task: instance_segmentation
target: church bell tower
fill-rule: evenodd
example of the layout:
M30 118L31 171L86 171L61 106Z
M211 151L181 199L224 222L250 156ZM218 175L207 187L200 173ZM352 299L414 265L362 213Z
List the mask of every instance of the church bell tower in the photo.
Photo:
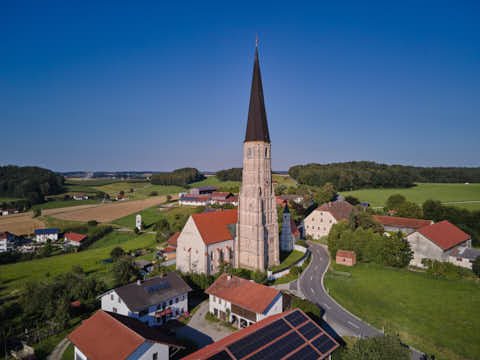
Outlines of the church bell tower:
M258 54L258 48L256 46L246 134L243 149L243 163L242 184L240 190L238 212L238 219L235 246L235 266L256 270L264 271L270 266L279 264L279 232L275 196L272 182L271 161L271 145L265 107Z

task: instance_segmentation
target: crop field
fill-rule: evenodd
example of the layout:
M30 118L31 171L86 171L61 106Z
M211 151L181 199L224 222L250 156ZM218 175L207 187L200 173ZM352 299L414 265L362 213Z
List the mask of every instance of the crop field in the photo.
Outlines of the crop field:
M190 187L204 187L208 186L225 187L236 187L240 185L242 183L239 181L223 181L219 180L216 176L208 176L207 178L201 181L192 183L191 182Z
M104 279L108 282L111 278L111 264L104 264L100 262L103 259L109 258L111 250L117 245L112 243L111 245L95 249L90 249L76 253L55 256L34 260L5 265L0 266L0 277L2 285L0 292L1 297L18 295L19 291L27 281L35 280L40 281L48 277L54 277L60 274L70 271L74 265L78 265L82 267L85 272L92 273L97 277ZM143 234L138 236L131 232L129 238L121 243L121 247L127 251L142 248L153 248L156 244L154 234Z
M351 195L356 197L360 200L369 202L373 206L384 206L388 197L394 194L402 194L410 201L420 204L429 199L438 200L444 203L451 203L452 206L459 206L467 208L471 210L480 209L480 184L476 183L472 184L453 184L447 183L443 184L437 183L418 183L417 186L406 189L366 189L347 192L342 192L343 196ZM454 203L457 202L467 202L469 201L479 201L468 203Z
M32 218L32 211L27 213L13 214L14 215L2 216L0 218L0 232L4 232L7 231L17 235L31 234L36 229L44 227L44 223L40 219Z
M179 186L175 186L153 185L149 182L131 182L121 181L123 182L118 182L101 186L97 186L93 187L93 189L107 193L112 198L118 195L120 191L124 191L125 195L134 200L140 199L144 199L150 197L152 192L155 192L159 195L171 195L178 196L178 193L186 191L185 189Z
M352 268L334 264L334 269L351 273L351 278L325 277L325 284L330 294L344 307L378 329L385 328L386 333L398 333L404 342L429 354L434 354L436 359L455 360L480 358L480 287L480 281L464 280L448 280L435 278L426 274L399 269L386 268L371 264L358 264Z
M35 205L31 208L36 209L42 209L42 210L63 208L68 207L85 205L98 204L101 202L98 200L65 200L67 201L61 200L57 200L55 201L49 201L45 203Z
M142 210L162 203L166 201L166 196L158 196L142 200L115 202L97 205L90 205L90 207L85 209L79 209L76 207L62 209L62 212L54 213L54 217L59 219L66 220L86 222L90 220L95 220L102 223L108 223L131 214L136 213Z

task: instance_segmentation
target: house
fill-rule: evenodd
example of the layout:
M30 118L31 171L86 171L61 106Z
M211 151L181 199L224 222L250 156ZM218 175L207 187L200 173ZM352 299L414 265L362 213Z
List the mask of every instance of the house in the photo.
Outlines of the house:
M47 228L45 229L39 229L35 230L34 235L35 233L35 238L36 242L42 243L46 243L48 241L46 240L56 241L58 240L59 230L58 228Z
M130 317L101 310L98 311L87 319L67 336L70 341L74 344L74 360L103 360L107 359L124 360L138 359L139 360L167 360L180 350L186 348L175 339L167 335L155 328L150 327L138 320Z
M289 201L295 202L295 203L299 204L303 201L303 197L299 195L293 194L283 194L285 195L280 195L276 196L276 205L280 205L285 206L285 203Z
M477 257L480 257L480 250L474 248L464 247L458 247L450 253L448 261L452 263L457 266L460 266L465 268L472 269L473 262L475 261Z
M124 195L117 195L116 198L117 201L124 201L129 199L129 197Z
M356 253L353 251L342 250L338 250L336 254L336 263L341 265L350 266L354 266L356 263Z
M212 193L217 191L217 188L215 187L196 187L198 188L194 188L190 189L190 194L193 195L199 195L212 194Z
M205 292L209 297L209 312L220 319L228 322L240 328L244 328L269 316L281 313L283 309L283 297L281 292L277 289L256 283L256 282L223 273Z
M75 194L72 196L73 200L88 200L88 196L84 194Z
M180 232L175 232L167 241L167 245L163 252L166 261L171 260L176 258L177 241L180 234Z
M144 259L140 259L134 261L135 264L140 271L141 275L144 276L148 274L149 272L153 270L153 263L150 261Z
M167 274L155 277L142 281L142 280L117 288L111 290L101 295L101 306L102 310L111 312L135 318L152 326L161 325L169 320L174 319L188 311L188 293L192 290L176 272L170 272Z
M379 223L384 227L384 231L389 232L400 232L407 235L425 226L433 224L433 221L429 220L417 219L398 217L390 216L381 216L373 215L372 218Z
M338 201L325 203L318 207L304 219L304 224L305 234L308 236L312 236L312 238L317 239L328 235L333 225L343 220L349 220L350 216L356 209L349 203L339 199Z
M211 204L231 204L235 206L238 206L238 196L233 195L231 192L213 192L211 196Z
M206 206L210 204L211 202L211 196L209 195L196 195L198 196L191 195L188 195L184 196L179 199L179 204L181 205L194 206Z
M16 243L18 239L17 236L11 233L7 232L2 232L4 233L0 233L0 253L14 250L15 246Z
M210 274L216 273L219 269L222 263L233 263L233 255L234 243L238 213L237 209L225 210L191 215L181 232L177 240L176 263L177 269L183 272L192 272Z
M411 249L414 253L410 265L419 267L423 267L422 259L430 259L445 262L449 261L449 256L454 254L456 250L462 247L471 248L471 236L458 228L446 220L437 223L425 226L406 236L406 240L409 242Z
M339 347L339 343L310 318L301 309L295 309L267 317L259 322L238 331L222 339L204 347L193 353L183 358L183 360L195 360L218 359L238 360L246 358L254 360L261 359L278 359L293 360L326 359Z
M65 234L65 242L66 244L78 247L82 244L82 242L86 240L87 238L87 236L85 235L71 232Z

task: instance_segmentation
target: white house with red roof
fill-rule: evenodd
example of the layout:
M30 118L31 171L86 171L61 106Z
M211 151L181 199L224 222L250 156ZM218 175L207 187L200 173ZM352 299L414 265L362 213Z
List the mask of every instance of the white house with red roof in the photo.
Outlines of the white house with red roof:
M209 294L209 312L222 320L227 321L240 328L244 328L269 316L281 313L283 309L283 297L281 292L277 289L259 284L255 282L224 273L204 292Z
M407 218L391 216L383 216L373 215L372 218L383 226L385 231L394 232L400 232L407 235L423 227L433 224L432 220L417 219L411 218Z
M235 234L238 215L237 209L232 209L191 215L188 220L177 239L176 260L176 268L183 272L190 272L210 274L216 273L222 263L233 263L233 254Z
M324 236L328 235L333 225L343 220L348 220L351 214L355 209L351 204L343 200L339 200L332 202L324 203L308 215L304 220L304 224L305 234L315 239L319 239Z
M71 233L65 233L65 242L66 244L78 247L82 244L82 242L86 240L87 238L87 236L82 234L70 232Z
M414 253L410 265L419 267L423 267L422 259L430 259L444 262L448 262L450 255L457 251L460 247L471 248L471 236L446 220L437 223L425 226L410 234L406 238L410 245L411 249Z

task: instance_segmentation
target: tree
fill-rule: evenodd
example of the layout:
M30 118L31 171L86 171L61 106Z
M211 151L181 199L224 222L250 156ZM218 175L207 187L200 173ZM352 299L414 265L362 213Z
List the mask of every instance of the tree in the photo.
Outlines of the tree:
M125 255L125 251L120 247L115 247L110 253L110 255L113 261L117 261L117 260Z
M119 193L119 195L124 196L125 193L124 190L121 190Z
M98 222L95 220L89 220L87 223L87 225L93 227L98 225Z
M336 191L334 187L331 183L327 183L321 188L316 192L314 193L313 198L315 202L319 205L332 200L336 194Z
M380 234L384 232L384 229L382 225L373 219L373 217L369 214L365 212L361 211L355 213L352 212L350 222L352 226L353 229L360 227L366 230L371 229L376 233L380 233Z
M401 233L397 233L389 237L385 235L384 240L383 253L382 255L384 264L389 266L398 267L402 268L408 266L413 257L413 252L410 247L408 241L404 240Z
M167 202L170 202L172 200L172 196L171 195L167 195Z
M112 270L114 279L116 286L121 286L137 280L141 276L139 271L133 260L129 258L123 258L115 262L114 266Z
M418 205L414 203L409 201L404 201L400 206L396 208L397 212L396 214L400 217L413 218L422 218L423 214L422 210Z
M75 274L81 276L85 275L84 271L82 267L78 265L74 265L71 270L72 274Z
M384 335L368 338L360 339L353 345L352 349L343 354L342 360L382 360L386 359L393 360L410 360L410 352L409 348L401 343L401 342L398 336Z
M403 195L399 194L395 194L393 195L392 195L387 199L386 206L389 209L398 209L405 201L406 203L406 199Z
M171 227L170 229L170 224L166 218L162 217L155 223L154 228L157 233L156 237L158 242L162 242L165 241L171 236L172 232Z
M346 201L352 205L354 206L360 204L360 202L356 197L349 195L345 197L345 201Z
M275 187L275 195L277 195L277 196L285 194L285 193L287 189L286 185L280 184Z
M472 270L479 278L480 276L480 256L478 256L474 261L472 265Z
M35 208L33 211L33 217L37 217L41 216L41 209L39 208Z

